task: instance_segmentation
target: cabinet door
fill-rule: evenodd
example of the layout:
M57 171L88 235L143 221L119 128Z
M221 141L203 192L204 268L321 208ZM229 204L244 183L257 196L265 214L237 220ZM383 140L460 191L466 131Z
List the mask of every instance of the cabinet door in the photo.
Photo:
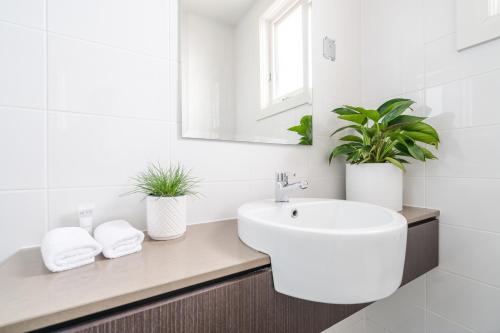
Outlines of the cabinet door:
M412 226L408 229L407 245L404 272L403 275L403 285L408 283L434 268L438 266L439 262L439 224L438 220L436 220Z
M51 330L51 332L112 333L189 332L217 333L226 332L250 333L281 332L285 333L298 332L320 332L363 308L366 305L331 305L306 301L280 294L275 292L272 282L272 274L270 269L264 269L243 276L171 297L145 305L140 305L113 315L107 315L100 319L93 319L57 330Z

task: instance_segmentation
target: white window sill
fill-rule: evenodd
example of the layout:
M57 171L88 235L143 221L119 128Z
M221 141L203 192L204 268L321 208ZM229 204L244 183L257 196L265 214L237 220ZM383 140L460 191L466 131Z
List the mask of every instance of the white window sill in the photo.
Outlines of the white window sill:
M305 105L312 105L311 94L300 94L302 95L290 97L283 101L270 105L266 108L262 109L257 118L257 121L259 121L273 116L296 108Z

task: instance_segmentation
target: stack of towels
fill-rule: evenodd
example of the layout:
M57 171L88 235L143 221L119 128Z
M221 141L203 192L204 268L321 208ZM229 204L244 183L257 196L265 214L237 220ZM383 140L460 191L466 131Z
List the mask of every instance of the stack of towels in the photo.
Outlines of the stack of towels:
M49 231L42 241L41 250L43 260L47 268L53 272L59 272L90 264L94 262L96 256L102 252L106 258L112 259L141 251L144 238L144 233L132 227L127 221L120 220L104 223L97 227L94 233L95 240L85 229L77 227L60 228Z
M138 252L142 250L142 243L144 239L144 233L132 227L127 221L121 220L113 221L102 224L97 227L94 232L94 236L97 242L101 244L103 248L103 255L107 258L112 259Z
M53 229L46 234L42 242L41 249L43 260L47 268L53 272L58 272L67 270L93 263L96 257L102 250L102 246L91 237L88 232L81 228L77 227L69 227L63 228Z

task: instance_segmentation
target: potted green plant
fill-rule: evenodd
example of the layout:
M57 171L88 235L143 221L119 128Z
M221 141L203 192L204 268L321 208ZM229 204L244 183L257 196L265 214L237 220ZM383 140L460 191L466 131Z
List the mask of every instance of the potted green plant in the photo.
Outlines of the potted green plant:
M402 209L403 193L403 173L405 169L405 164L409 163L409 159L415 159L424 162L428 159L436 159L435 155L421 144L429 145L437 149L440 141L437 131L431 126L423 121L427 118L403 114L409 110L413 110L414 101L407 99L398 98L389 100L375 110L365 109L360 107L344 106L331 111L337 114L338 118L353 123L336 130L332 135L345 131L352 131L339 139L343 143L334 148L330 156L330 164L336 156L346 156L346 200L370 202L398 211Z
M134 178L135 182L135 188L131 193L142 193L146 195L147 215L147 231L149 236L155 240L167 240L177 238L183 235L186 230L186 202L188 196L197 194L194 189L198 182L198 180L190 176L190 172L186 170L181 166L165 168L158 164L154 164L149 166L147 170Z

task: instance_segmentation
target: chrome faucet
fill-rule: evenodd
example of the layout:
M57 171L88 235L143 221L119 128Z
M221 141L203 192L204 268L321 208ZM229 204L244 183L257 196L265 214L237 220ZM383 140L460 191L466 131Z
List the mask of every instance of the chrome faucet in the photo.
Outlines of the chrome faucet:
M275 202L289 202L289 193L294 190L301 189L303 190L308 188L308 182L306 181L291 183L288 182L288 174L284 172L276 172L275 193Z

